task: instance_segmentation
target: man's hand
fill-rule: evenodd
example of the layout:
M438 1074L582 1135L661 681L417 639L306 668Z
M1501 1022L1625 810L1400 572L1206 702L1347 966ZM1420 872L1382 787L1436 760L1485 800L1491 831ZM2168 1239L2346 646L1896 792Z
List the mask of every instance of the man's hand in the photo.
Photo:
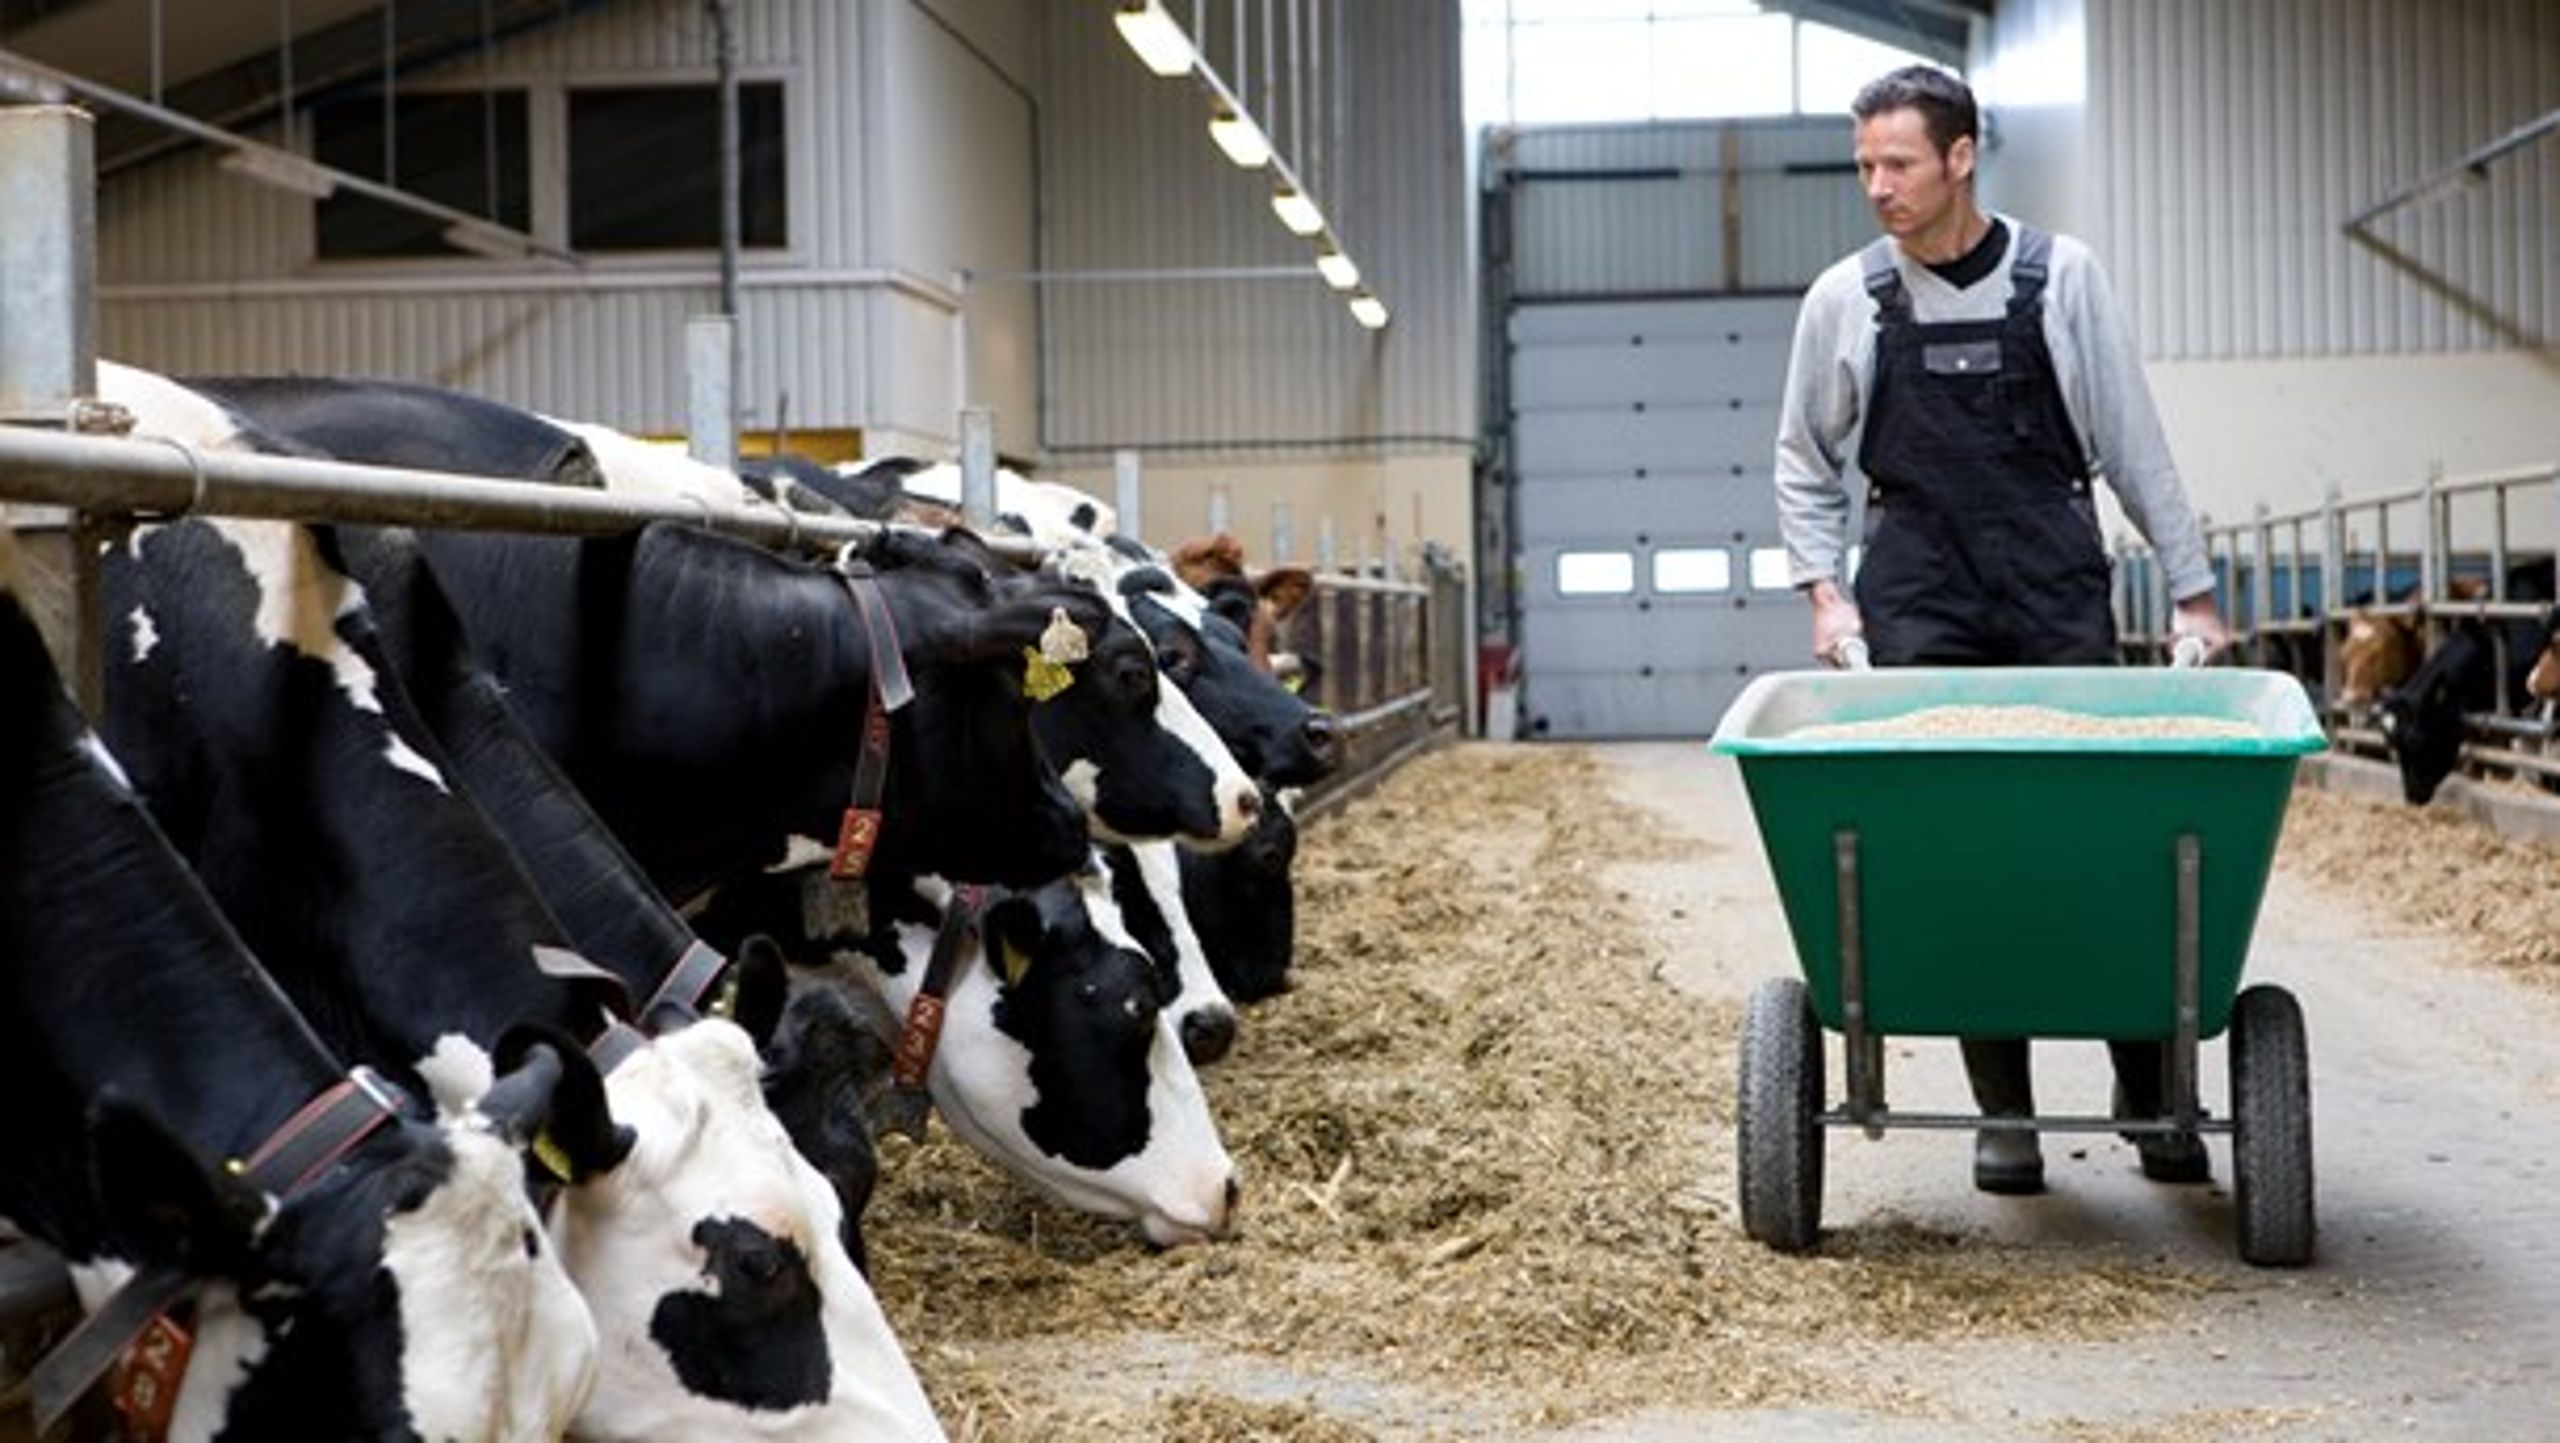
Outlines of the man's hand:
M1813 648L1816 659L1828 665L1845 667L1848 663L1840 643L1851 637L1863 637L1862 621L1857 606L1847 593L1834 580L1824 579L1809 584L1804 590L1813 611Z
M2231 637L2215 606L2213 592L2207 591L2175 603L2171 626L2173 639L2193 637L2205 644L2200 661L2209 661L2231 646Z

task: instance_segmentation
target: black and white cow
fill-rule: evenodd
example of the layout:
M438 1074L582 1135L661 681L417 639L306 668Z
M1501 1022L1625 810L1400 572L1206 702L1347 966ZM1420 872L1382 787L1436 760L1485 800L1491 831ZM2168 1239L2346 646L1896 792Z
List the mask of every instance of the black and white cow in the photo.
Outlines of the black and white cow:
M597 459L578 436L533 414L452 390L392 381L351 382L307 377L224 376L184 378L184 389L212 399L318 455L351 459L360 451L365 464L508 477L593 488L604 485ZM118 385L111 365L105 385Z
M760 867L826 853L857 757L872 658L841 577L684 528L657 527L621 545L445 535L420 538L436 578L457 600L476 655L503 679L510 705L663 886L684 896L716 884L750 895ZM1065 612L1088 638L1106 634L1107 603L1087 590L1042 577L993 578L981 564L919 537L886 537L864 555L891 610L917 698L894 714L886 820L874 874L892 879L922 869L996 881L1037 882L1083 865L1085 820L1044 767L1037 787L1012 784L1017 764L1040 762L1023 730L1025 653ZM1233 1177L1192 1085L1147 1078L1136 1095L1190 1096L1189 1111L1165 1105L1143 1168L1125 1157L1098 1169L1040 1147L1021 1124L977 1136L1022 1135L1025 1145L997 1159L1055 1196L1131 1197L1108 1210L1131 1217L1161 1211L1168 1238L1203 1228L1205 1203L1155 1203L1157 1161L1210 1145L1206 1160L1181 1164L1191 1175ZM1079 1053L1070 1025L1051 1037L999 1037L992 1021L956 1021L946 1057L970 1083L951 1104L987 1116L1033 1089L1033 1071L1046 1071L1046 1117L1077 1109L1078 1076L1054 1070ZM1051 798L1066 805L1072 855L1052 862ZM1112 1106L1116 1077L1094 1077L1095 1106ZM625 470L608 441L603 456L609 476ZM793 922L802 878L786 877ZM819 1040L830 1053L849 1051L840 1035ZM1090 673L1093 657L1066 668Z
M1181 893L1191 928L1220 987L1237 1003L1250 1004L1286 991L1294 950L1294 888L1291 874L1299 835L1288 792L1266 792L1266 803L1251 834L1237 847L1212 856L1187 851L1180 855Z
M1001 894L987 906L975 944L959 957L928 1082L935 1108L957 1135L1068 1207L1135 1220L1152 1243L1167 1247L1224 1237L1232 1227L1241 1187L1199 1083L1161 1003L1154 965L1123 926L1099 862L1090 869L1035 889ZM875 888L873 933L844 956L894 1017L909 1013L954 893L937 878L894 892Z
M284 523L188 521L146 529L108 565L110 609L124 628L108 671L112 741L125 746L142 789L235 921L299 1000L350 1048L442 1093L481 1087L492 1037L526 1019L590 1039L610 1028L623 983L576 957L516 858L464 791L441 745L416 711L330 534ZM626 1125L624 1165L596 1175L581 1167L550 1222L603 1336L603 1376L576 1428L586 1436L940 1437L921 1389L845 1249L838 1193L802 1159L762 1100L754 1044L727 1022L708 1021L615 1048L603 1086ZM146 433L205 439L221 419L187 411L184 398L124 396Z
M2420 663L2408 679L2384 692L2375 718L2401 775L2405 800L2423 806L2458 766L2467 730L2466 713L2487 712L2504 705L2511 713L2523 710L2532 701L2532 675L2551 634L2549 622L2507 620L2459 623ZM2506 579L2508 600L2549 601L2554 591L2553 562L2547 558L2511 567Z
M551 1106L555 1088L583 1062L539 1046L469 1110L429 1123L349 1075L273 985L181 862L63 691L18 590L14 543L0 534L0 935L0 1153L0 1214L73 1261L93 1308L121 1274L172 1270L197 1280L191 1343L164 1429L168 1438L552 1439L567 1427L593 1385L596 1330L524 1192L524 1143L545 1128L576 1138L588 1130ZM210 1159L249 1159L238 1172Z

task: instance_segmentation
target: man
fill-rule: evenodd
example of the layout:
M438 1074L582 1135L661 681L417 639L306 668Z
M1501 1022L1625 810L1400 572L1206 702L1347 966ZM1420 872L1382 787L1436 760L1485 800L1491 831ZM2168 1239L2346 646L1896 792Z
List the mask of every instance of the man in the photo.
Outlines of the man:
M2133 343L2101 271L2081 242L1978 209L1974 196L1979 116L1969 88L1943 71L1915 65L1874 80L1854 100L1856 166L1885 237L1827 269L1808 291L1799 317L1776 450L1776 488L1793 581L1811 602L1816 657L1844 665L1856 637L1877 665L2108 665L2116 659L2109 574L2090 487L2101 473L2157 553L2175 601L2175 629L2216 651L2226 644L2200 530L2166 446ZM1963 1039L1968 1079L1986 1117L2033 1113L2024 1039ZM1985 1130L1976 1135L1975 1182L1986 1191L2029 1194L2043 1188L2043 1159L2031 1130ZM2115 1043L2119 1116L2160 1116L2161 1047ZM2194 1134L2138 1137L2143 1172L2158 1180L2205 1181L2208 1161ZM1852 592L1842 587L1853 471L1867 488L1865 553Z

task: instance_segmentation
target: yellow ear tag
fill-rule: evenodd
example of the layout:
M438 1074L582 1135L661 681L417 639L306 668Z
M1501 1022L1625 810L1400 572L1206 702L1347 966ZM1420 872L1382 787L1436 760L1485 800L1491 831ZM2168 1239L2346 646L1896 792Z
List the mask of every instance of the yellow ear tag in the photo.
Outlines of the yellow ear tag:
M565 1185L574 1181L572 1164L564 1149L556 1142L546 1129L536 1135L531 1146L533 1154L546 1170Z
M1304 672L1294 672L1281 681L1284 689L1293 695L1302 692L1307 677Z
M1008 944L1000 944L1001 968L1008 987L1016 987L1021 984L1031 965L1030 955Z
M1090 640L1084 630L1068 616L1063 607L1055 607L1040 637L1038 650L1042 657L1054 663L1069 664L1087 659L1090 654Z
M1025 692L1036 702L1044 702L1068 689L1074 682L1073 673L1064 665L1031 647L1025 647L1026 666L1023 681Z

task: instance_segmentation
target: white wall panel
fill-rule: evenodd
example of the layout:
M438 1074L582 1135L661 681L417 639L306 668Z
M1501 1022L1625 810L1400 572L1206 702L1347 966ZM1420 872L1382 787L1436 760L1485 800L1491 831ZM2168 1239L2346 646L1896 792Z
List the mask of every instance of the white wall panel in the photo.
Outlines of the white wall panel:
M2342 234L2341 223L2367 206L2560 104L2560 4L2523 0L2088 0L2089 120L2096 177L2092 235L2130 305L2147 351L2160 358L2202 359L2472 350L2551 345L2560 323L2560 141L2545 141L2490 165L2485 183L2404 207L2373 223L2374 245Z

